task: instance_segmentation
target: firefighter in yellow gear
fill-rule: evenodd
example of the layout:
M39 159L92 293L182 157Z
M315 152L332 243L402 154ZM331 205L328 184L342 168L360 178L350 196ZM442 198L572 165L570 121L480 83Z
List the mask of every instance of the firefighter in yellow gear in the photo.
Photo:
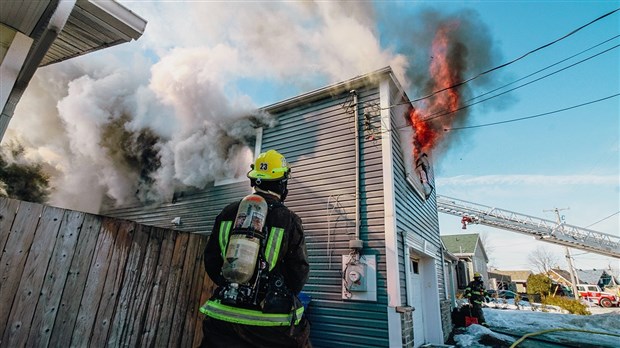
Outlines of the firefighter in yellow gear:
M255 192L242 200L234 202L223 209L216 219L204 253L204 260L207 273L217 286L212 297L199 309L205 316L203 323L203 339L201 347L217 348L242 347L312 347L309 340L310 326L304 315L304 307L297 297L308 279L309 265L301 219L283 204L288 192L287 186L291 170L284 156L275 150L270 150L260 154L247 175ZM230 269L243 268L237 264L250 254L254 256L249 280L229 277ZM234 228L246 215L253 215L248 221L253 226L265 225L259 230L240 238L238 233L247 231ZM244 251L237 254L231 248L252 249L256 252L251 253ZM255 200L266 202L265 209L252 205Z
M482 308L482 304L485 302L488 295L483 282L481 274L478 272L474 272L474 280L469 283L466 288L464 295L468 299L471 306L472 311L472 315L478 319L478 323L485 326L487 325L485 320L484 315Z

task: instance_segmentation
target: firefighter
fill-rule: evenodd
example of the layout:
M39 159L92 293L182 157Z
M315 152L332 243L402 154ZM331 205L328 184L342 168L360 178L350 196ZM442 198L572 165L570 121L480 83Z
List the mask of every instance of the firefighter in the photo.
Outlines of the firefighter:
M487 326L482 309L482 305L486 300L487 294L481 274L475 271L474 276L474 280L469 283L465 290L465 296L469 301L472 311L472 315L478 319L478 323L481 325Z
M229 255L235 232L231 227L246 211L243 200L232 203L223 209L217 217L204 253L205 268L209 276L217 286L212 297L199 310L204 314L202 347L312 347L309 340L310 326L303 313L304 308L297 297L308 278L309 266L301 219L283 204L288 192L287 185L291 171L284 156L275 150L270 150L259 155L247 175L254 190L253 199L264 199L266 210L262 239L259 231L256 244L248 244L253 238L241 238L245 246L253 245L260 250L250 273L251 279L243 284L233 283L225 272L228 262L237 262L252 253L244 252L238 260ZM259 220L252 219L252 224Z

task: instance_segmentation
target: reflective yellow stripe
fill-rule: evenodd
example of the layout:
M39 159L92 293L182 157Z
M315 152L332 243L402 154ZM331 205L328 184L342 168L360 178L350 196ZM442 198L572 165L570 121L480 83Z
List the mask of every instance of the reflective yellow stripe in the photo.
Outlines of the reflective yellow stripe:
M222 257L222 259L225 259L226 251L227 246L229 238L229 233L231 229L232 225L232 221L222 221L220 225L219 236L219 241Z
M269 236L265 250L265 258L269 266L270 272L274 268L277 262L282 241L284 234L284 229L282 228L272 227Z
M291 324L292 317L292 313L284 314L267 314L257 310L252 310L233 307L222 304L219 300L209 300L200 308L200 312L208 316L216 319L245 325L262 326L286 326ZM304 312L304 307L302 306L295 311L296 316L295 325L299 324Z

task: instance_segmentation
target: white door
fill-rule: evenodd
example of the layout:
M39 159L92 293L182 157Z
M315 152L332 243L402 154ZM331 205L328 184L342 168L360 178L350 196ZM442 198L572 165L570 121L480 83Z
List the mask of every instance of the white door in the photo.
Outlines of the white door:
M413 315L413 324L414 346L418 347L426 342L424 318L424 301L421 271L421 264L419 259L415 259L411 258L411 271L410 286L412 290L412 304L414 308Z

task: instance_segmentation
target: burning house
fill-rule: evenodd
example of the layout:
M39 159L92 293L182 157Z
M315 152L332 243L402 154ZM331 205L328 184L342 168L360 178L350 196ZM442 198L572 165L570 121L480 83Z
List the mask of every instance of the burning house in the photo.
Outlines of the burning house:
M451 278L441 245L435 200L432 158L425 152L431 148L417 137L412 125L417 123L407 96L389 67L375 72L317 90L265 107L262 111L270 114L278 121L274 127L257 129L252 151L254 156L264 150L273 148L283 152L292 167L292 178L289 184L290 192L286 204L303 219L311 265L310 279L303 290L312 298L308 313L312 326L312 343L317 347L349 346L354 347L383 346L418 346L423 343L443 343L451 328L449 321L452 291L445 280ZM237 177L215 182L204 189L174 193L174 200L148 207L141 205L111 208L103 214L153 225L171 227L182 231L209 234L215 217L226 204L252 192L244 174ZM347 277L351 257L356 257L362 281L353 287Z
M156 106L176 114L172 117L159 117L159 125L145 107L142 114L122 102L127 90L144 88L122 73L100 80L86 75L74 85L74 91L57 104L65 124L70 124L71 154L79 159L67 167L83 169L63 172L56 187L71 188L60 193L81 199L72 205L91 212L173 230L209 235L216 216L225 205L252 192L245 175L253 158L266 149L276 149L284 154L293 168L286 204L302 218L312 269L304 290L312 299L307 313L312 324L312 342L315 347L349 346L354 347L418 347L425 343L443 343L451 330L450 313L454 298L452 256L443 248L439 233L432 161L440 153L446 126L458 124L463 90L449 88L462 80L461 73L467 70L464 46L452 36L465 35L450 24L441 25L435 34L415 36L433 41L428 71L414 65L416 93L428 95L411 101L394 71L389 67L270 105L247 117L238 116L248 112L227 106L220 90L196 78L196 69L210 70L210 66L190 65L178 55L171 55L152 68L152 96ZM93 1L80 0L66 15L66 30L75 29L72 14L100 13ZM129 16L139 24L138 31L126 22L125 42L142 32L145 22L134 16ZM89 198L99 199L104 194L110 200L104 209L83 203ZM53 62L28 60L32 70ZM4 110L0 129L9 123ZM485 41L476 33L473 45ZM14 91L18 99L26 86ZM170 74L182 71L184 80ZM72 107L77 100L83 108ZM95 162L87 166L85 158Z

